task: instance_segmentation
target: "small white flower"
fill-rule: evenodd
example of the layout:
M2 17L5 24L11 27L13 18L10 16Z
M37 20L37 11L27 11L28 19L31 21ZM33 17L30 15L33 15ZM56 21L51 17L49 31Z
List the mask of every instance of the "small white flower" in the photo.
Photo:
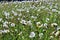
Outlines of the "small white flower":
M14 15L15 16L19 15L14 11L12 9L12 12Z
M36 18L33 16L31 16L31 18Z
M43 33L39 33L39 37L43 36Z
M8 24L8 21L6 21L2 24Z
M27 25L27 22L25 20L21 20L20 23Z
M57 30L60 30L60 27L57 27Z
M20 20L20 18L16 18L19 20Z
M57 23L53 23L52 22L51 27L57 26Z
M52 12L57 12L57 10L56 9L52 9Z
M11 23L11 26L14 27L15 27L15 23Z
M30 17L36 19L38 17L34 16L32 16Z
M39 33L40 40L43 36L43 33Z
M5 11L4 14L6 17L10 15L9 13Z
M50 36L50 39L55 38L52 36Z
M30 20L28 22L27 20L27 25L30 25L31 27L32 24Z
M8 30L3 30L0 32L5 33L11 32Z
M49 24L46 23L45 22L43 26L47 28L47 25Z
M28 12L29 12L28 8L27 11Z
M31 38L35 37L35 33L33 32L31 32L29 36Z
M8 28L8 24L7 26L8 22L6 20L3 24L3 27Z
M15 13L13 9L12 12L13 13Z
M60 33L60 31L57 31L55 34L56 38Z
M46 22L47 22L51 19L48 18L46 18Z
M3 27L8 28L8 25L7 24L3 24Z
M36 10L39 11L40 11L40 9Z
M22 16L21 12L18 16Z
M15 16L19 15L15 12L14 15Z
M42 23L38 22L36 24L38 25Z
M2 18L0 18L0 23L2 20Z

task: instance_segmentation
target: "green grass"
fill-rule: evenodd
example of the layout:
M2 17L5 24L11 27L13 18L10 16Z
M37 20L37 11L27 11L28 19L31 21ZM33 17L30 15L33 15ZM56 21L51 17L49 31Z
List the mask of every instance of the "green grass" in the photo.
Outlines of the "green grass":
M2 31L0 31L0 40L60 40L60 30L56 30L56 28L60 27L60 13L59 12L60 12L60 6L58 2L51 2L52 4L50 5L48 3L50 3L49 1L47 4L46 2L22 2L23 3L15 2L14 4L13 2L9 3L7 1L6 3L0 3L0 18L2 18L2 20L0 21L0 30L2 30ZM30 38L29 36L31 32L34 32L35 33L35 37ZM31 21L31 22L29 22L29 24L27 23L27 24L23 24L23 23L21 23L21 21L22 19L25 20L26 22ZM4 15L4 12L7 12L7 15L9 13L10 15L8 15L8 17L6 18L6 16ZM2 32L3 30L9 30L9 32L6 33L6 32ZM7 21L8 23L5 23L7 26L3 26L3 23ZM15 26L11 26L11 23L14 23L15 24ZM40 33L43 33L43 35L42 36L39 36ZM35 23L40 22L40 24L38 24L38 27L37 24ZM53 31L56 31L55 33L51 34ZM57 36L55 35L59 31L59 34L57 34ZM54 10L52 11L52 9L56 9L55 11ZM56 23L57 25L53 24L53 23ZM39 27L40 26L42 25L42 27ZM57 6L57 8L54 7ZM21 16L18 15L21 14ZM52 6L52 8L50 8ZM12 11L14 11L14 13ZM18 18L20 19L18 20ZM29 25L31 23L31 25ZM53 25L51 25L52 23ZM17 15L14 15L17 14ZM52 35L52 38L51 38ZM32 16L34 16L32 17ZM56 26L58 26L56 27ZM8 3L8 4L7 3ZM57 4L57 5L56 5ZM19 11L18 10L19 10ZM20 11L21 10L21 11ZM54 11L54 12L53 11ZM56 11L57 11L57 12ZM13 17L13 18L12 18ZM9 23L10 22L10 23ZM46 25L47 24L47 25ZM45 25L45 26L44 26ZM7 26L8 26L8 27ZM51 38L51 39L50 38Z

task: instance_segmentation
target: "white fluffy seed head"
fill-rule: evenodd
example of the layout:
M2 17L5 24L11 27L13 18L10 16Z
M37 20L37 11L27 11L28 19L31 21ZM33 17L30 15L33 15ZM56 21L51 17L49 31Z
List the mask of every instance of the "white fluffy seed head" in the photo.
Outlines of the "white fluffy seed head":
M37 25L42 23L39 22L36 23Z

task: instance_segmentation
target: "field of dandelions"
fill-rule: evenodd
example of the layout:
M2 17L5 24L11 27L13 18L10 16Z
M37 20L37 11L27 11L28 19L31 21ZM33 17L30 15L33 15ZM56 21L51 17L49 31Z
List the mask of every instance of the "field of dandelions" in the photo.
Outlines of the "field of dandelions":
M60 40L60 6L58 2L57 1L53 2L46 2L48 1L44 2L37 2L39 1L33 2L23 2L25 1L21 2L16 2L18 1L14 2L9 2L3 3L5 2L1 3L0 1L0 40Z

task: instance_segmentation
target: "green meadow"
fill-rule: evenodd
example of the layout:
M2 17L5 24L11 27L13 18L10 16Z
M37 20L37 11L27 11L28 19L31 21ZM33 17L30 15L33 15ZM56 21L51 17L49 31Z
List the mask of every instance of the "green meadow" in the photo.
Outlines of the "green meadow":
M28 1L24 2L20 2L16 1L17 2L9 2L3 3L5 2L1 3L0 1L0 40L60 40L60 5L58 1L52 1L54 2L51 1L47 2L43 1L42 3L42 1L38 2L39 1L33 2L26 2Z

